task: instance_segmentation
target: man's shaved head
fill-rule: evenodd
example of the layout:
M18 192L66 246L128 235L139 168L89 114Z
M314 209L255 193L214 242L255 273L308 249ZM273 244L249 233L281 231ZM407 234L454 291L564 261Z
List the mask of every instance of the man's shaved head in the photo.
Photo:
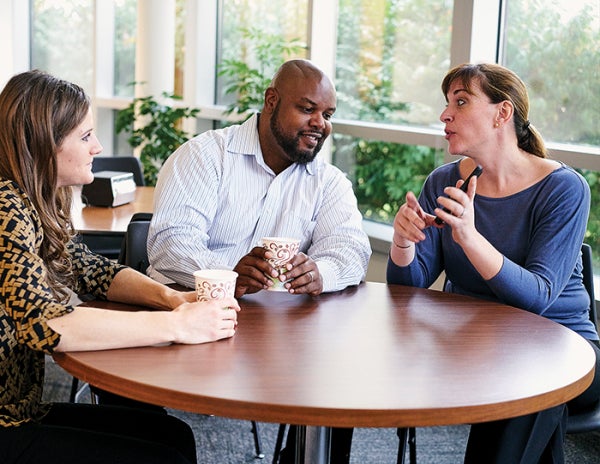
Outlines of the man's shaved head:
M319 82L323 80L327 81L333 88L333 84L321 69L320 69L311 62L307 60L300 59L296 59L285 62L279 69L273 77L270 86L277 88L284 88L291 82L295 82L308 80L312 80Z

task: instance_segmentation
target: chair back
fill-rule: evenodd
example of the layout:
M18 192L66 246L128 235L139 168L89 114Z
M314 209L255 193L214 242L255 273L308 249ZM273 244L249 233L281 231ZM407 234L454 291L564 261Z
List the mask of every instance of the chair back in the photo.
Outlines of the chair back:
M128 225L123 241L120 254L118 260L119 263L126 265L140 272L145 273L149 264L147 252L147 240L149 227L152 216L152 213L135 213Z
M140 161L137 157L128 155L122 156L106 156L98 155L94 157L92 168L92 172L94 173L102 171L112 171L129 172L133 173L134 181L137 186L144 186L145 184L143 171L143 167Z
M593 268L592 253L592 249L590 245L586 243L582 243L582 260L583 268L582 272L584 285L590 298L589 317L596 327L598 327L597 320L597 311L595 297Z
M567 433L571 434L595 431L600 429L600 400L592 408L579 411L569 411L567 426ZM593 277L592 254L592 249L590 245L584 243L582 246L582 258L583 268L582 272L584 285L589 295L590 299L589 318L598 329Z

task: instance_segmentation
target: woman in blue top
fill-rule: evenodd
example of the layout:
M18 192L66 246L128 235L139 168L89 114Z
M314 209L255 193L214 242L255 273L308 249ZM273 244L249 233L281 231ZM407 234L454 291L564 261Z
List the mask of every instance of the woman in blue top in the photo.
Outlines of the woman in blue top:
M548 158L542 138L528 120L529 101L525 85L515 73L497 64L465 64L450 70L441 85L448 104L440 118L444 124L450 154L463 156L460 160L439 167L430 174L418 199L410 191L395 217L393 241L388 262L387 279L389 283L428 287L445 271L447 279L446 291L497 301L544 316L573 330L589 341L596 353L596 376L587 391L569 404L569 408L583 408L600 399L600 351L597 332L588 315L589 298L582 281L582 262L580 253L590 208L590 190L584 179L570 167ZM567 409L561 406L523 417L472 426L466 452L465 463L562 463ZM465 193L459 187L478 164L484 169L479 178L472 178ZM436 216L444 222L435 223Z

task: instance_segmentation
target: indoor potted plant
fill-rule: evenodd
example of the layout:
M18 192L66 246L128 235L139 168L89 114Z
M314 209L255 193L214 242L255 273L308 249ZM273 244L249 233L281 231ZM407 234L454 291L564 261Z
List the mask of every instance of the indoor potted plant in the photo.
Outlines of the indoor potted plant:
M152 96L145 97L136 97L128 106L117 113L115 128L117 133L125 132L129 134L127 141L134 148L141 146L140 159L144 169L145 184L153 187L156 183L157 175L164 162L179 146L191 137L182 129L180 122L182 118L194 118L201 110L193 108L173 106L159 101ZM163 92L162 96L164 102L181 100L179 96Z

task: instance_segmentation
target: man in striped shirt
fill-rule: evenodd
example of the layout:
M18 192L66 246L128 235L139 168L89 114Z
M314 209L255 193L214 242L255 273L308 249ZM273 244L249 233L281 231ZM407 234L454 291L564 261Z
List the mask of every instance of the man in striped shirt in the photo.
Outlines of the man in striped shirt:
M336 94L333 82L319 69L308 60L292 60L283 64L266 90L263 109L242 124L206 132L188 141L171 155L160 172L155 193L155 211L148 236L149 276L164 282L172 281L189 287L194 287L193 272L199 269L234 269L238 274L235 297L265 289L273 284L269 277L280 277L289 293L317 295L360 283L365 277L371 251L368 238L362 229L362 220L351 183L339 169L316 156L332 129L331 119L336 107ZM265 260L266 251L260 245L261 237L283 236L300 239L300 252L290 262L289 270L282 275Z

